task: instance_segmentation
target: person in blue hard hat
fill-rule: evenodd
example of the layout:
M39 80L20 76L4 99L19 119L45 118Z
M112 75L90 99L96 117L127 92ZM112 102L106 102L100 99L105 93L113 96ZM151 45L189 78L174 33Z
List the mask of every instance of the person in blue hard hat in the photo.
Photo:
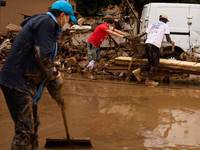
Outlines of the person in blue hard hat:
M64 28L70 27L70 22L78 23L74 15L72 6L68 2L61 0L63 1L57 1L51 6L46 14L33 15L29 18L25 20L21 23L22 28L13 43L11 49L7 58L0 72L0 85L2 90L10 113L15 125L15 134L12 143L11 150L36 150L38 147L38 137L37 133L38 127L40 123L38 118L37 109L37 104L41 97L44 86L45 88L46 86L53 99L57 101L60 107L63 105L59 103L58 95L57 91L61 89L62 84L62 80L60 76L60 73L57 69L54 64L54 60L56 55L57 49L56 39L59 37L59 33L63 30L61 29Z

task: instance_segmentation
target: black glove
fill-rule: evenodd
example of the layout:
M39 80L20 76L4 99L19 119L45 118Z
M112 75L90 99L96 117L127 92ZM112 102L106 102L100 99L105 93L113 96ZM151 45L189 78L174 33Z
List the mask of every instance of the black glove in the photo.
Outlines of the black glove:
M63 82L60 72L59 73L55 79L50 81L49 82L47 86L47 89L53 99L58 103L59 107L62 107L63 104L60 103L60 91L62 87Z

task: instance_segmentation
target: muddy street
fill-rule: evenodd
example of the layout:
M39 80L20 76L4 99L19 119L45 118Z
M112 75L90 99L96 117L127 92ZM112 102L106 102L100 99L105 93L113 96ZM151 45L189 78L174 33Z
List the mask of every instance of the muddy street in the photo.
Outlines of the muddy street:
M99 76L97 81L91 81L81 75L68 74L64 78L64 85L62 89L63 96L67 103L66 109L66 113L70 134L72 138L90 137L94 150L153 150L157 149L172 150L177 150L182 149L186 150L193 149L200 149L200 106L199 99L200 95L199 84L195 84L190 82L174 81L170 81L170 83L162 83L156 87L147 87L143 84L139 84L135 81L128 82L116 79L112 76ZM38 104L38 111L41 124L39 127L39 150L44 150L44 147L46 138L56 138L60 139L65 137L65 132L60 109L54 100L53 101L45 88L42 98ZM9 150L14 133L14 124L11 119L5 100L1 91L0 92L0 150Z

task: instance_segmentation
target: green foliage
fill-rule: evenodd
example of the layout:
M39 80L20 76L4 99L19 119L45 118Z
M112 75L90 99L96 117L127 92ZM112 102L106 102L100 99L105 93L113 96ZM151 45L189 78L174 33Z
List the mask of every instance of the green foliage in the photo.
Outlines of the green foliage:
M172 3L190 3L199 4L200 2L200 0L132 0L132 3L136 11L140 14L141 14L143 7L145 4L153 2L157 2Z
M121 2L121 0L75 0L77 7L77 13L78 11L81 15L86 16L94 16L99 12L103 10L105 10L109 8L109 9L113 9L115 5L119 5Z
M127 16L131 14L132 14L132 12L126 0L75 0L75 1L77 5L77 12L84 16L94 16L99 12L104 11L108 9L113 9L115 5L119 6L120 10L122 15L126 15ZM140 15L141 13L144 5L153 2L157 2L174 3L189 3L200 4L200 0L129 0L129 1L132 5L134 9L134 10L138 12L140 17Z
M133 6L135 11L136 10L138 12L139 16L139 19L142 12L143 8L144 5L152 2L157 2L172 3L189 3L200 4L200 0L129 0L129 1ZM127 13L130 14L130 13L131 12ZM126 3L126 0L125 1Z

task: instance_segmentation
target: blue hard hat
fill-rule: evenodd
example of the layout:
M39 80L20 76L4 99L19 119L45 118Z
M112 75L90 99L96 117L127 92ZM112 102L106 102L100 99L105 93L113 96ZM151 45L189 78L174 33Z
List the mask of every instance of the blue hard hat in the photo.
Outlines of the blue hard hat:
M75 17L73 12L73 8L71 4L64 0L58 0L60 1L56 1L52 6L51 9L56 9L66 13L70 15L70 18L72 22L77 23L78 23L77 19Z

